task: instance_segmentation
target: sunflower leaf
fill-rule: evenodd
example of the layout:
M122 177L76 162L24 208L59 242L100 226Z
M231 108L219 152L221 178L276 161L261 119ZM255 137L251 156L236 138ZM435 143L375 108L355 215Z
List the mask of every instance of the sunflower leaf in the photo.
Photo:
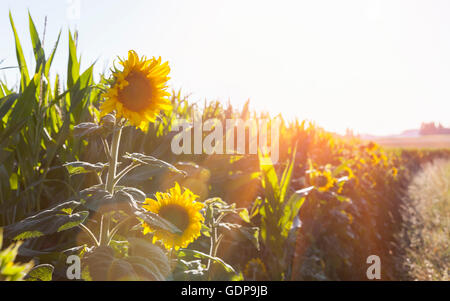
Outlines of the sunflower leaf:
M79 124L74 127L74 133L73 131L74 136L79 137L87 137L97 135L101 133L103 129L102 126L100 126L94 123L90 122L84 122Z
M84 201L84 205L89 209L94 211L103 213L111 211L117 211L121 210L128 214L132 214L137 207L136 201L132 195L128 193L124 190L119 190L113 195L104 189L104 185L97 185L89 188L85 189L80 193L81 197Z
M139 218L152 227L152 228L165 230L175 234L181 234L182 232L180 229L165 219L156 214L155 213L139 209L134 212L135 216Z
M196 250L184 249L180 249L179 254L181 256L186 255L202 259L209 259L217 263L223 267L225 271L236 274L236 273L235 269L220 258L211 256L210 255Z
M75 201L70 201L65 203L58 205L51 209L45 210L33 216L31 216L17 223L9 225L4 228L4 232L5 236L14 240L19 240L47 235L67 230L76 226L83 222L87 217L89 213L86 211L72 213L73 209L79 206L81 202Z
M151 165L155 166L155 165L161 168L167 168L173 172L174 172L182 174L186 174L185 172L178 169L176 167L169 163L151 156L145 155L141 153L125 153L127 154L122 157L128 159L129 159L142 164L147 165Z
M42 264L34 267L31 270L25 277L24 279L28 281L51 281L54 268L52 265L48 264Z
M92 172L100 172L106 168L107 164L101 163L92 164L92 163L80 161L76 161L72 162L69 162L63 165L64 166L66 167L68 171L71 175L87 173Z
M141 203L145 202L146 196L146 194L140 190L136 188L132 187L125 187L120 190L123 191L131 195L137 202L141 202Z
M87 253L84 261L88 266L92 279L96 281L109 280L156 280L160 281L165 280L170 270L170 265L167 257L161 249L153 244L140 240L137 239L129 241L135 253L137 243L140 248L145 248L141 251L152 251L149 253L144 253L140 255L133 254L125 258L119 258L115 257L112 247L99 247Z

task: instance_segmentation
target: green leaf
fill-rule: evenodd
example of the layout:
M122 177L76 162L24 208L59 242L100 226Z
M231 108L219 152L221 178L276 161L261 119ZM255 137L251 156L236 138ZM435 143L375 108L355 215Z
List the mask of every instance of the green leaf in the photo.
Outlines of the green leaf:
M287 202L284 207L284 211L282 216L279 222L281 230L281 233L282 237L287 238L288 235L290 230L291 230L294 219L298 214L299 211L305 200L305 196L302 196L304 195L298 193L294 193Z
M15 42L17 60L18 62L21 74L21 91L23 91L28 84L29 80L29 75L26 62L24 57L23 52L21 45L14 23L11 12L9 12L9 17L14 36Z
M273 202L278 201L280 196L280 190L278 178L273 164L265 164L269 160L271 160L270 157L265 157L258 151L260 164L260 169L262 173L262 178L261 183L265 191L266 197Z
M18 177L17 173L12 173L9 179L10 185L10 189L13 190L17 190L19 185L18 184Z
M84 201L84 205L89 209L96 212L105 213L111 211L118 211L120 210L130 215L133 215L135 210L137 210L138 206L133 196L125 191L122 190L118 191L113 195L104 189L104 185L96 185L89 188L85 189L80 192L80 198Z
M67 84L68 88L71 88L75 83L78 80L80 71L80 64L77 57L76 44L74 39L70 30L69 31L69 53L68 70L67 75L68 73ZM76 32L75 35L76 37Z
M142 220L153 228L156 229L162 229L168 231L169 231L175 234L179 234L183 232L174 225L168 221L156 214L152 212L146 211L143 209L139 209L134 212L134 215Z
M93 280L97 281L112 280L155 280L160 281L165 280L170 270L169 260L159 247L147 242L145 244L140 240L133 239L130 242L133 254L125 258L116 258L113 251L110 247L99 247L87 253L84 262L89 266L89 270ZM141 248L140 253L142 256L135 255L136 251L136 243ZM160 250L155 258L155 250ZM149 250L149 253L144 252Z
M48 264L42 264L32 268L31 270L24 279L28 281L51 281L54 268L52 265Z
M88 173L92 172L96 172L98 173L102 171L106 168L107 164L101 163L92 164L92 163L80 161L77 161L73 162L69 162L63 165L67 168L67 169L70 175Z
M280 203L284 203L286 196L289 191L292 175L295 163L296 150L296 146L295 146L292 153L292 158L288 164L284 171L281 179L280 190L280 196L279 201Z
M60 40L61 34L61 30L58 35L58 37L51 54L47 61L45 65L44 75L47 77L48 77L50 68L54 58L56 51L57 48Z
M201 262L201 260L197 260L187 261L182 259L178 259L173 274L173 279L176 281L184 280L182 281L202 281L206 280L207 270Z
M77 212L79 213L69 214L72 210L80 205L80 202L74 201L70 201L56 206L54 208L42 211L35 215L24 219L17 223L9 225L4 228L4 232L5 236L14 240L32 238L52 234L72 228L85 221L88 215L88 211Z
M88 137L101 134L103 130L102 127L94 123L90 122L84 122L74 126L74 133L73 131L74 136L79 137Z
M155 160L148 159L145 164L141 159L134 161L144 165L139 166L135 168L128 173L120 179L119 183L126 185L135 185L149 180L149 178L159 175L167 171L168 168L171 171L185 176L186 172L178 169L174 166L166 162L159 160L155 158ZM126 155L126 158L131 158ZM147 157L154 158L149 156Z
M179 255L184 256L182 255L187 255L195 257L195 258L208 259L212 260L212 261L217 263L224 268L225 271L236 274L236 272L234 268L230 265L223 261L221 258L217 257L209 256L211 255L196 250L184 249L180 249L179 251Z
M252 222L250 220L249 214L247 209L244 209L239 212L239 216L243 219L242 220L248 223Z
M112 195L104 189L103 185L97 185L83 190L80 194L85 201L84 205L91 210L95 211L104 212L117 210L120 210L130 215L133 215L156 229L162 229L177 234L182 232L174 225L168 221L156 214L145 210L139 205L133 195L122 189L118 191L113 195Z
M184 174L186 174L186 172L180 170L171 164L162 160L157 159L157 158L139 153L125 153L127 154L122 157L124 158L132 160L141 164L148 165L156 166L162 168L167 168L173 172Z
M140 190L136 188L132 187L125 187L120 190L131 195L136 201L141 203L145 202L146 198L146 194Z
M165 280L166 276L159 270L158 266L154 262L152 257L130 256L124 260L131 264L134 270L139 277L144 280L161 281ZM168 261L166 258L167 266L167 272L170 271Z
M37 30L33 21L30 12L29 15L29 25L30 35L33 47L33 51L35 56L36 62L36 72L37 74L40 70L41 66L45 64L45 55L44 50L42 47L41 41L38 34Z
M13 110L8 119L8 127L18 123L21 121L30 117L32 112L35 105L38 101L36 95L37 87L39 83L39 74L36 74L26 87L23 92L19 97L17 101L14 106Z
M257 227L241 227L237 230L244 236L253 244L258 251L260 250L259 235L259 228Z
M10 94L0 99L0 120L2 120L5 115L9 112L12 106L19 97L19 94L15 93L11 94Z

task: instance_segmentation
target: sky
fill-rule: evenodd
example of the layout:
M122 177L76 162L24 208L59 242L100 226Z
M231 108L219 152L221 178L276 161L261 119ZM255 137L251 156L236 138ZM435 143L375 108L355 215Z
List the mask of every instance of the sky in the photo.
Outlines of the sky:
M422 122L437 121L450 128L450 1L424 0L386 0L354 1L316 0L312 1L212 0L141 0L1 0L0 5L0 61L4 60L0 67L16 65L14 42L7 11L12 12L28 63L34 62L28 27L28 9L42 35L45 15L48 17L45 43L46 53L50 52L61 29L63 35L54 64L54 72L65 74L67 63L67 29L79 31L79 48L83 69L95 62L95 71L99 73L109 69L118 56L124 57L131 48L141 55L161 57L169 62L171 69L170 86L190 94L191 101L218 100L240 107L249 99L253 109L269 111L273 116L281 112L286 119L298 118L311 120L328 130L343 134L348 127L358 133L381 135L395 134L408 129L418 128ZM6 78L9 84L16 84L18 77L17 69L0 71L0 78Z

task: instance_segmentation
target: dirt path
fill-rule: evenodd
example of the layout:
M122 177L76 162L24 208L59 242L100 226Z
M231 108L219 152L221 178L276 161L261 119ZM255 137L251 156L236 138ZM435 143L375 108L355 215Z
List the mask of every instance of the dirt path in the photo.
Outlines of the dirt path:
M423 169L417 173L408 188L408 194L409 204L408 208L404 208L404 218L405 222L403 235L404 247L403 263L404 267L407 272L406 279L415 280L450 280L449 274L450 266L450 161L441 160L437 160L432 163L425 165Z

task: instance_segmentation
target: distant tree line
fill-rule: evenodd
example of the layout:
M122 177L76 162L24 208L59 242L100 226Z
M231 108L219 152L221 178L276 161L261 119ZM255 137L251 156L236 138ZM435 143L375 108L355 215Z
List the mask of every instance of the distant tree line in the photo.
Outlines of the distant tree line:
M450 128L446 128L440 123L436 124L435 122L425 123L425 122L421 124L420 133L422 135L427 135L446 134L450 134Z

